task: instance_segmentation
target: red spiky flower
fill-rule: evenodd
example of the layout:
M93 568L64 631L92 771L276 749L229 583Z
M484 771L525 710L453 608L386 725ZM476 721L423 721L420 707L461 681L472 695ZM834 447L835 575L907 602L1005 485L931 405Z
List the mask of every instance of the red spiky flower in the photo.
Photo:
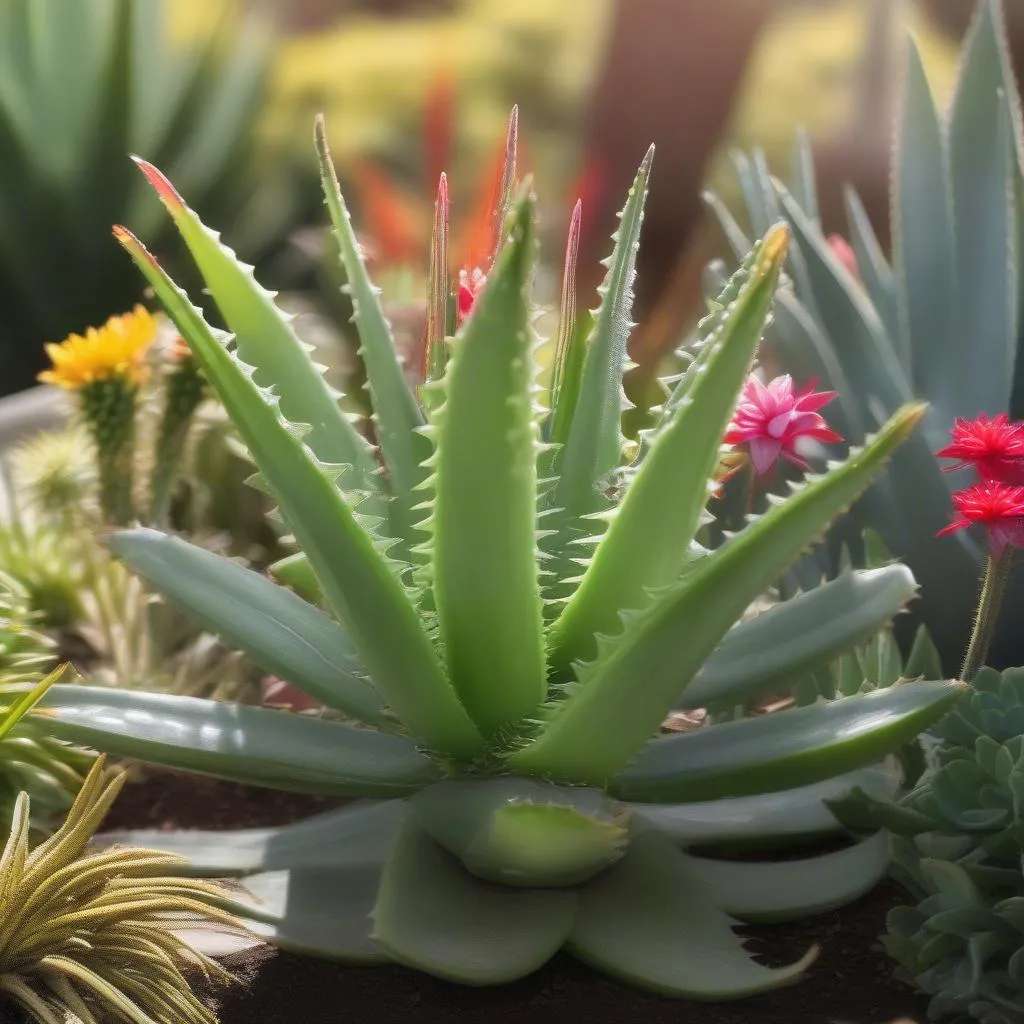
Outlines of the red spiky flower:
M985 527L991 555L998 557L1009 547L1024 547L1024 486L1017 486L989 480L980 482L953 494L952 499L957 514L949 525L938 532L938 537L977 525Z
M1024 484L1024 422L1010 421L1006 413L1002 412L991 418L982 413L974 420L957 418L951 431L951 443L936 453L937 457L958 460L955 464L943 470L947 472L967 467L975 468L981 481L993 481L1020 486Z
M814 393L814 382L801 392L794 391L792 378L787 374L775 378L766 385L752 375L744 387L736 412L724 438L725 444L747 444L756 475L763 476L773 469L780 456L805 471L810 466L795 452L798 441L806 436L827 443L842 441L842 437L829 427L818 411L837 396L834 391Z

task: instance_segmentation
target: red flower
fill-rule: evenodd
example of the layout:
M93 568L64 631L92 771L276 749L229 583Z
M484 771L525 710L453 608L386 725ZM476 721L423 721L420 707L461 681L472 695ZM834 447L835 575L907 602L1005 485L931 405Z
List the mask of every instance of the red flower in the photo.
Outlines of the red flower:
M992 419L981 413L975 421L957 418L951 431L951 444L936 453L937 457L957 459L958 463L943 470L947 472L970 466L975 468L982 481L994 481L1016 485L1024 485L1024 422L1011 422L1003 411Z
M992 555L996 557L1002 554L1007 546L1024 547L1024 486L1015 486L993 481L983 481L953 494L952 500L958 514L949 525L938 532L937 536L946 535L979 523L985 527Z
M803 392L794 392L792 377L783 374L766 385L752 375L744 387L736 412L724 438L726 444L747 443L756 474L760 476L771 471L780 456L802 469L809 469L807 463L795 453L798 439L809 437L824 442L837 442L842 440L841 436L830 428L818 411L836 396L835 392L814 393L814 382Z
M855 252L843 236L833 233L828 236L827 241L833 255L855 279L860 280L859 269Z
M470 272L465 269L459 270L459 280L457 294L458 323L461 324L471 312L477 297L486 283L487 278L481 269L477 267Z

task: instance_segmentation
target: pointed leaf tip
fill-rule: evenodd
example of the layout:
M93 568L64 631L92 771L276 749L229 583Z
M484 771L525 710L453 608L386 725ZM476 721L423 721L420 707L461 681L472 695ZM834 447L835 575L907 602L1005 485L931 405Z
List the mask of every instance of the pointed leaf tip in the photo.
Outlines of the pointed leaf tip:
M788 250L791 234L789 227L786 223L780 222L772 227L765 236L763 244L763 257L767 265L765 269L777 267L785 260Z
M115 224L112 228L112 233L116 241L131 255L146 262L153 267L159 267L158 261L132 231L123 225Z
M168 178L154 165L137 155L132 155L132 159L140 169L163 203L168 206L185 207L185 202Z

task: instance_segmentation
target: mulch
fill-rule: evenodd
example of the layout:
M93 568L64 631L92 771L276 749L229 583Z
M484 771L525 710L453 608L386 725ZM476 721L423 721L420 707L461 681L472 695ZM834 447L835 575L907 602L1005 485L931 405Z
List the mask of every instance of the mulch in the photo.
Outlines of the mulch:
M821 945L821 955L802 982L769 994L734 1003L702 1004L669 1000L629 990L592 972L567 956L559 956L534 975L510 986L484 989L463 988L399 967L353 968L270 950L244 969L241 984L218 994L222 1024L578 1024L879 1024L925 1024L927 1002L895 977L893 965L877 942L887 910L900 899L897 889L885 884L851 906L789 925L749 928L749 948L770 965L792 962L814 943ZM177 827L220 828L272 826L300 819L338 805L342 801L281 793L154 770L129 785L108 819L108 827Z

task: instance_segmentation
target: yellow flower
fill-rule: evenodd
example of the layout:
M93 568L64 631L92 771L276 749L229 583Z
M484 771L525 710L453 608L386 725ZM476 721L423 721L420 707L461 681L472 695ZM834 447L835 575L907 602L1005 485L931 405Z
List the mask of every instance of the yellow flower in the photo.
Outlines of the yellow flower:
M76 391L93 382L120 377L133 384L141 382L147 373L143 356L157 334L157 324L150 312L139 304L129 313L112 317L101 327L88 329L84 336L73 334L59 344L46 344L45 349L52 363L52 368L39 374L39 381Z

